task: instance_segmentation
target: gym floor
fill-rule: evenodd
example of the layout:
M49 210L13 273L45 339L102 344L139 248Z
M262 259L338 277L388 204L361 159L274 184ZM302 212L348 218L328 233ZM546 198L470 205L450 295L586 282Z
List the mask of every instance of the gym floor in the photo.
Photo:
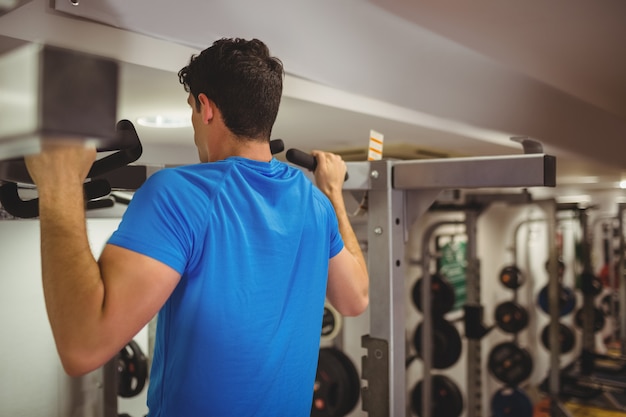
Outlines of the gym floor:
M608 410L603 408L591 407L586 405L574 403L566 403L565 405L568 410L572 413L573 417L624 417L626 413L622 412Z

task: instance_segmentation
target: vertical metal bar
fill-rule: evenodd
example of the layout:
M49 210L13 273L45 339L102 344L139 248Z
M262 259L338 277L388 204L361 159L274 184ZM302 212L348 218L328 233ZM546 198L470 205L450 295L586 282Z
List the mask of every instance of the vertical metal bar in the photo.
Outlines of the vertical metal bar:
M612 217L603 227L603 237L607 242L606 246L607 254L608 274L609 286L611 290L609 294L609 317L614 320L618 320L616 316L616 311L615 292L617 291L616 282L617 279L615 269L614 227L613 221ZM609 343L612 344L618 339L618 330L614 328L613 329L609 337Z
M552 403L556 405L560 387L560 344L559 339L560 301L561 283L559 283L556 240L556 202L553 200L546 200L539 203L545 214L547 240L547 244L549 253L548 268L548 308L550 319L549 327L550 353L550 367L548 391L552 399Z
M479 306L481 302L480 273L480 266L477 254L477 220L480 212L476 210L469 210L464 214L466 215L465 224L467 238L466 255L467 264L466 273L466 305L472 305ZM481 339L468 339L467 344L467 384L468 388L467 403L467 417L482 417L482 392Z
M594 324L594 294L583 294L583 304L582 343L581 366L581 374L588 375L592 373L594 366L595 339ZM591 263L591 240L587 210L581 210L579 214L582 231L582 257L583 271L582 278L583 282L581 284L584 289L587 284L592 285L584 281L587 280L593 275L593 271Z
M422 311L422 338L421 343L422 355L422 392L421 417L431 417L432 405L432 381L431 376L433 347L432 338L433 329L432 316L431 284L432 280L430 273L430 263L431 259L430 254L429 245L432 234L439 224L435 224L426 230L422 239L422 291L421 295Z
M103 417L118 417L118 356L105 364L102 368L103 387L102 391Z
M621 348L621 354L626 356L626 309L622 306L626 306L626 286L624 278L626 273L625 266L625 257L626 245L624 233L625 233L624 226L624 212L626 208L626 203L618 203L619 241L620 254L619 255L619 273L617 277L619 289L619 304L621 307L619 310L619 337Z
M446 225L463 224L459 221L440 221L431 225L424 231L422 239L421 255L422 271L422 292L421 296L422 310L423 317L422 322L422 338L421 342L422 370L423 377L422 380L422 417L431 417L432 389L432 381L430 377L432 366L432 348L433 348L431 307L432 303L430 290L431 285L430 264L431 260L429 244L433 234L439 227Z
M405 346L405 278L404 229L405 225L404 212L405 191L392 189L391 181L392 175L392 165L390 160L371 161L370 169L371 187L368 199L368 267L370 275L370 337L388 341L388 351L389 371L388 380L389 416L404 417L406 413ZM376 403L376 398L368 398L370 404ZM374 417L379 415L369 414ZM374 376L368 375L370 379Z

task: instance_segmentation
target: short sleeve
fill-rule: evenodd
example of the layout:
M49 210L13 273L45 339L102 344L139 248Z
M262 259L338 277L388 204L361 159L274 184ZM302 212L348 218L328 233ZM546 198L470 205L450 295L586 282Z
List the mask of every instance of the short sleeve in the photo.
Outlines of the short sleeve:
M166 169L153 174L137 191L128 207L117 230L113 234L108 243L122 247L143 254L166 264L182 274L190 256L193 244L193 225L189 224L190 218L182 212L185 206L185 190L181 189L182 182L177 180L177 174Z

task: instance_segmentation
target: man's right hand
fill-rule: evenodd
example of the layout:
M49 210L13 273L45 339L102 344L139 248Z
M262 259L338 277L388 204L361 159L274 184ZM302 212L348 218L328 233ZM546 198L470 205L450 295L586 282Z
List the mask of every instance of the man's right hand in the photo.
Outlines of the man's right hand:
M317 165L314 173L316 185L323 193L329 197L334 196L342 192L346 171L347 170L346 165L341 156L333 153L325 152L319 150L315 150L310 153L317 159Z

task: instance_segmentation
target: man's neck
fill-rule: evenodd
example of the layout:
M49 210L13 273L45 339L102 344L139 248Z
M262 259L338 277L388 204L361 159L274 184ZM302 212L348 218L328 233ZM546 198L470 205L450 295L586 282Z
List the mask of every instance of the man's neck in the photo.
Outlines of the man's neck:
M235 156L263 162L269 162L272 158L269 142L256 140L227 139L226 141L222 142L224 146L213 155L211 159L215 161Z

